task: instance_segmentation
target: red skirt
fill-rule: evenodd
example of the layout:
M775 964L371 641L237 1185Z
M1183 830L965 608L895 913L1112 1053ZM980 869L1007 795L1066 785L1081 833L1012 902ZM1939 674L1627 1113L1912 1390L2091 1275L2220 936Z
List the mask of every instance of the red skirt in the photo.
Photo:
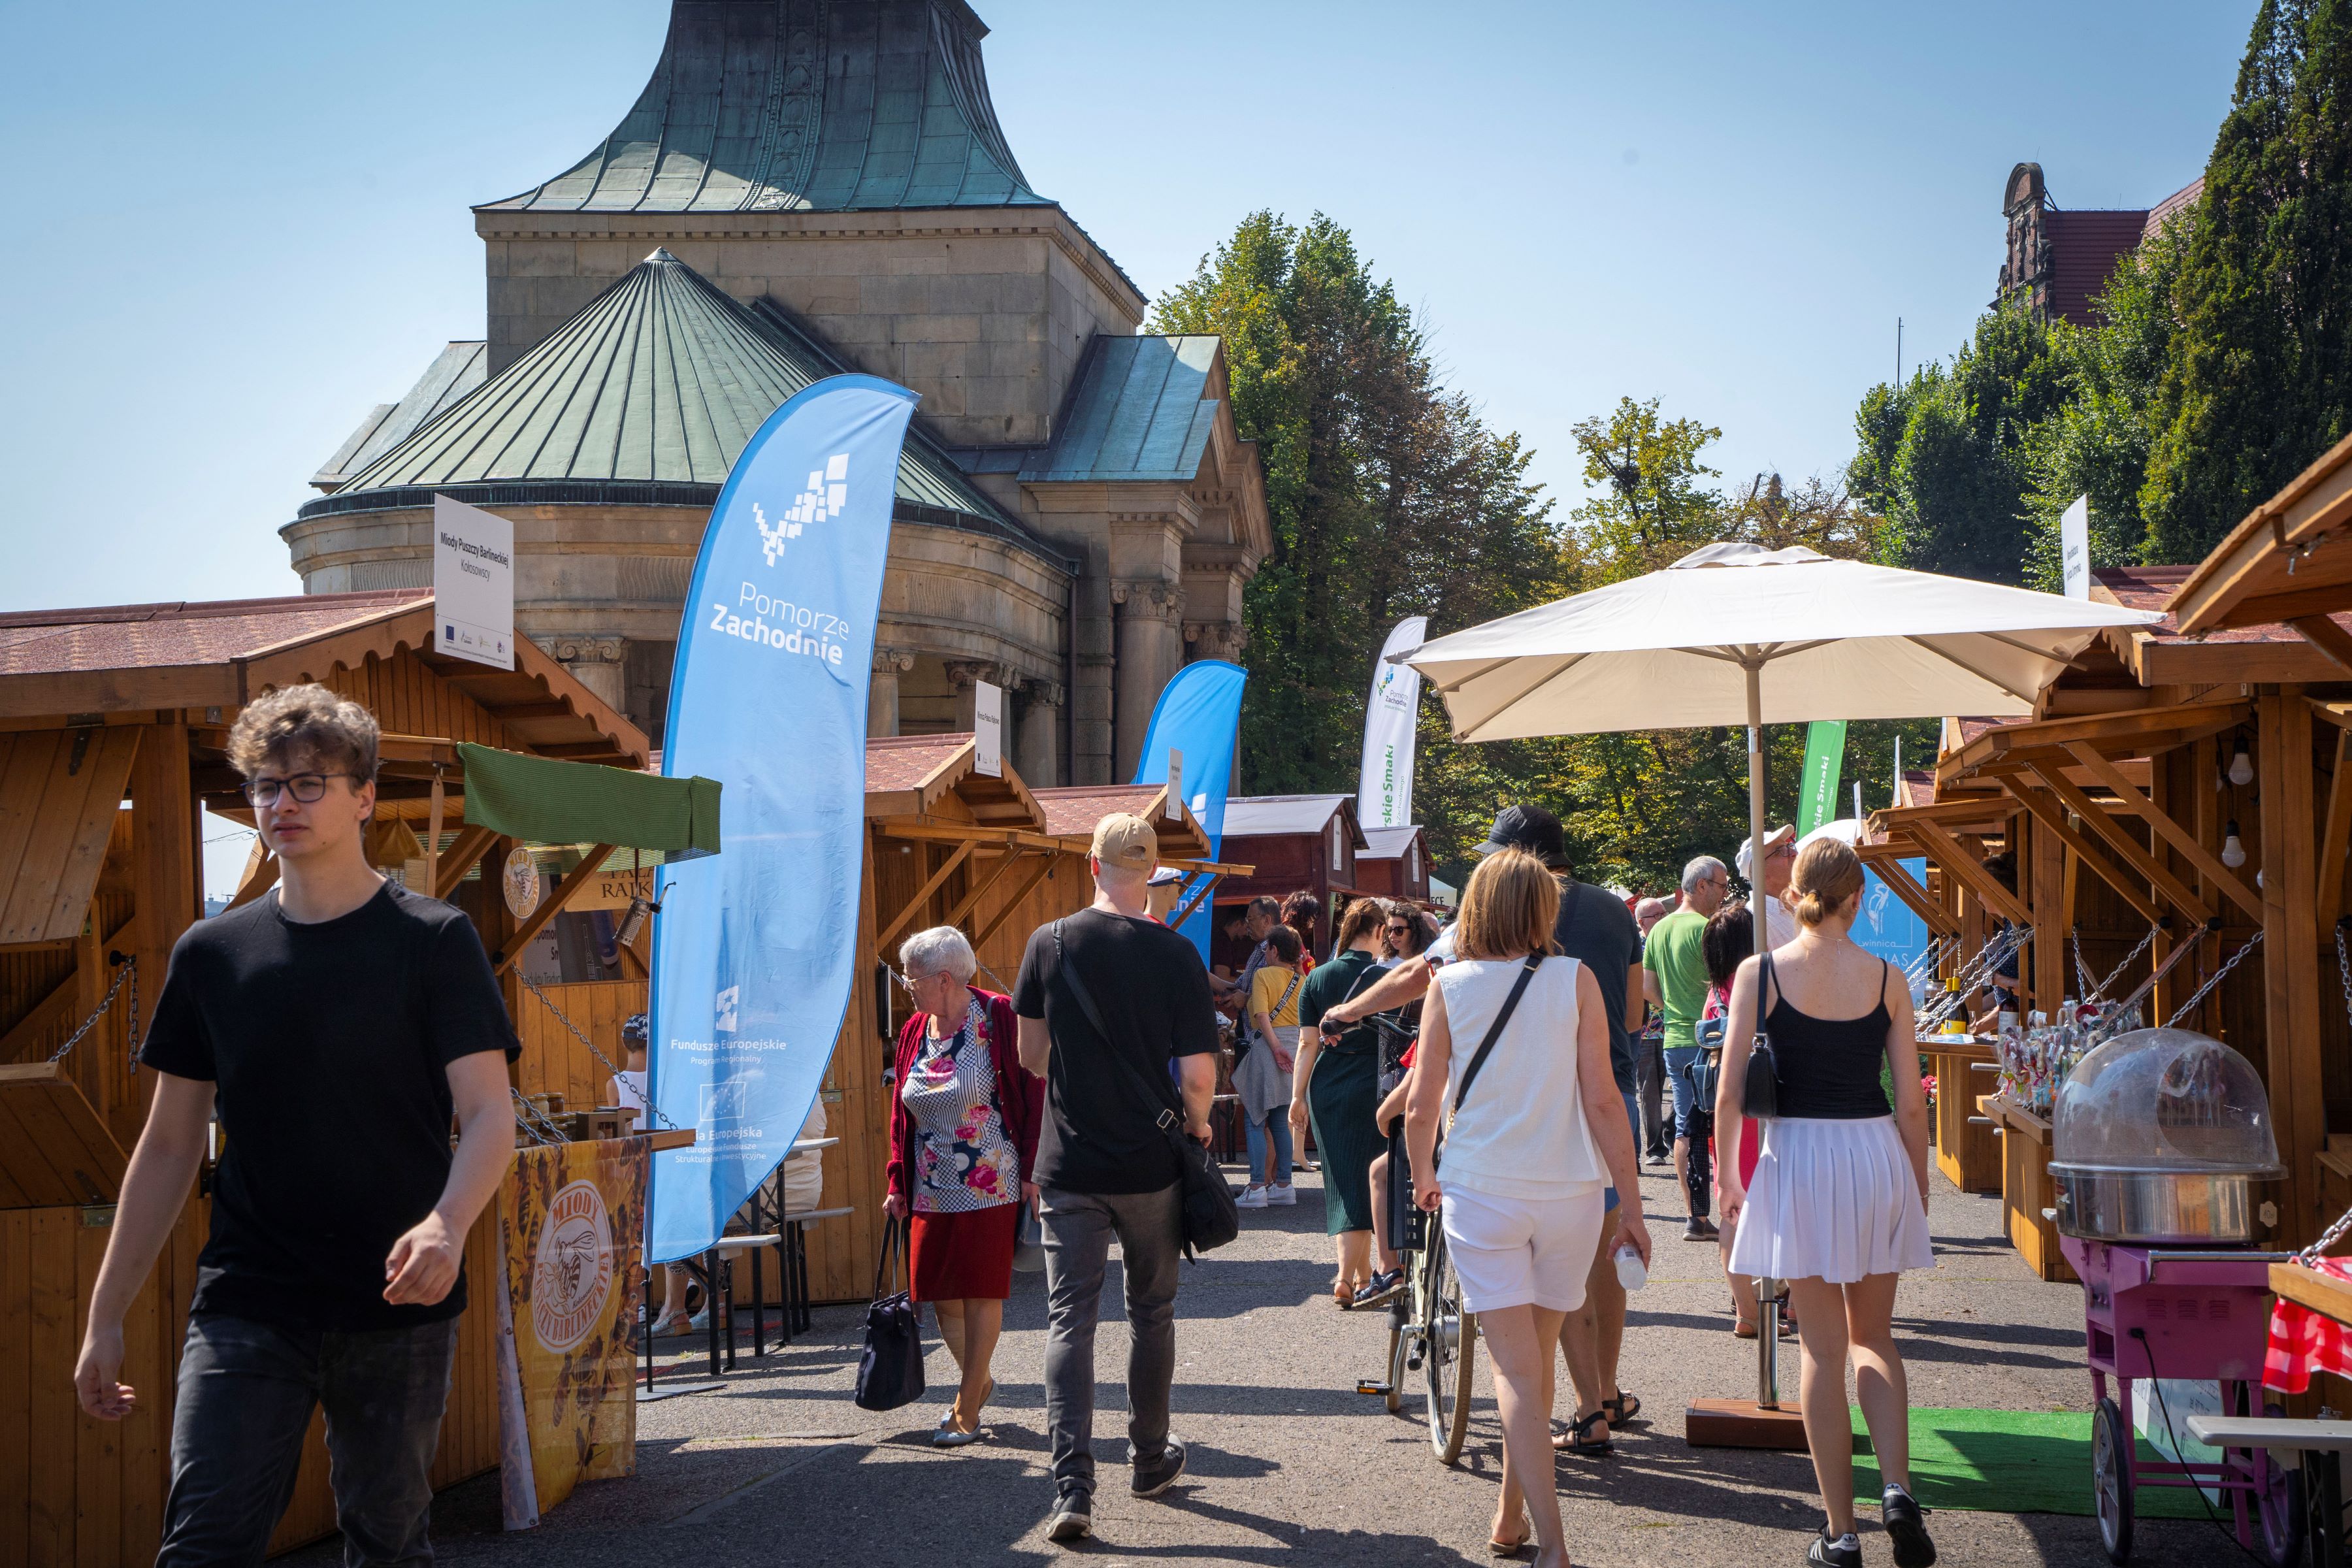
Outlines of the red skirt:
M915 1213L911 1219L911 1295L918 1302L980 1299L1006 1300L1010 1295L1019 1202L963 1213Z

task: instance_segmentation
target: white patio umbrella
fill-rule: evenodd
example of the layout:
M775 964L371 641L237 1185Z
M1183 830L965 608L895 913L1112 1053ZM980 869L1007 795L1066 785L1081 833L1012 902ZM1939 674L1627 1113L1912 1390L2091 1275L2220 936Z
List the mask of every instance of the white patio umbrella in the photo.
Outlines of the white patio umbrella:
M1457 742L1737 724L1748 725L1751 841L1761 842L1765 807L1760 726L1812 720L2031 715L2036 696L2102 628L2155 623L2159 615L2015 588L1826 557L1809 549L1720 542L1695 552L1664 569L1452 634L1393 657L1419 670L1444 698ZM1769 1315L1759 1343L1760 1405L1777 1403L1774 1335ZM1765 921L1754 921L1759 952L1765 947Z

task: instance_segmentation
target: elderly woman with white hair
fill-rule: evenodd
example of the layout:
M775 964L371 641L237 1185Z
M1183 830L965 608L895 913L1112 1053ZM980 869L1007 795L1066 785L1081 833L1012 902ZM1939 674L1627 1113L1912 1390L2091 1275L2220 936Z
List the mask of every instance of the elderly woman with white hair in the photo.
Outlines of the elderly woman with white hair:
M932 1439L938 1447L961 1447L981 1436L980 1414L994 1385L989 1369L1010 1289L1019 1213L1038 1197L1032 1174L1044 1108L1044 1083L1019 1063L1017 1028L1009 997L971 984L978 962L962 931L945 925L918 932L900 946L900 972L916 1006L897 1042L885 1209L892 1219L909 1219L910 1295L932 1305L942 1338L961 1373L958 1394Z

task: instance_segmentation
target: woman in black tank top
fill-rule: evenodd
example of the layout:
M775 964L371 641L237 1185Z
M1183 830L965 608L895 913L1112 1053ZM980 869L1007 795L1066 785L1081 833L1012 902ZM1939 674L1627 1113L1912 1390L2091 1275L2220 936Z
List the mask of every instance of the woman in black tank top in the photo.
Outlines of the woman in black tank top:
M1828 1522L1809 1546L1808 1561L1832 1568L1858 1568L1846 1364L1853 1363L1853 1402L1861 1405L1886 1484L1881 1510L1897 1568L1927 1568L1936 1553L1908 1489L1907 1384L1891 1326L1900 1272L1935 1266L1927 1217L1927 1127L1910 994L1885 963L1861 951L1850 934L1864 887L1863 868L1849 845L1819 838L1801 851L1792 881L1800 930L1794 941L1742 965L1735 977L1717 1102L1720 1184L1732 1274L1785 1281L1795 1308L1801 1350L1801 1405ZM1759 1122L1763 1142L1748 1183L1739 1174L1746 1074L1759 1016L1775 1064L1776 1113ZM1881 1087L1881 1068L1893 1065L1894 1104ZM1786 989L1790 977L1811 1009L1798 1005Z

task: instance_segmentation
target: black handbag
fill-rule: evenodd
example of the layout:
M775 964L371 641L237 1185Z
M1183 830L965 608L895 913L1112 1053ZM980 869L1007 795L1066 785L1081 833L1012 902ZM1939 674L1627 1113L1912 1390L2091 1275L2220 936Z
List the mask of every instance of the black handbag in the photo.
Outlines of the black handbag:
M1062 921L1056 921L1053 928L1057 973L1110 1056L1143 1090L1146 1100L1161 1105L1155 1123L1169 1140L1180 1167L1181 1246L1188 1258L1229 1243L1238 1236L1240 1224L1235 1195L1206 1149L1183 1131L1181 1100L1170 1106L1176 1089L1163 1078L1156 1088L1116 1046L1087 987L1068 963L1062 941Z
M855 1402L859 1408L879 1412L895 1409L920 1398L926 1390L919 1311L905 1289L884 1297L882 1289L895 1252L904 1243L908 1221L887 1219L880 1245L873 1298L868 1311L856 1383Z
M1775 982L1771 954L1768 952L1762 958L1758 993L1758 1026L1753 1033L1743 1086L1742 1112L1748 1118L1761 1120L1778 1116L1778 1062L1770 1038L1761 1021L1769 1015L1768 988Z

